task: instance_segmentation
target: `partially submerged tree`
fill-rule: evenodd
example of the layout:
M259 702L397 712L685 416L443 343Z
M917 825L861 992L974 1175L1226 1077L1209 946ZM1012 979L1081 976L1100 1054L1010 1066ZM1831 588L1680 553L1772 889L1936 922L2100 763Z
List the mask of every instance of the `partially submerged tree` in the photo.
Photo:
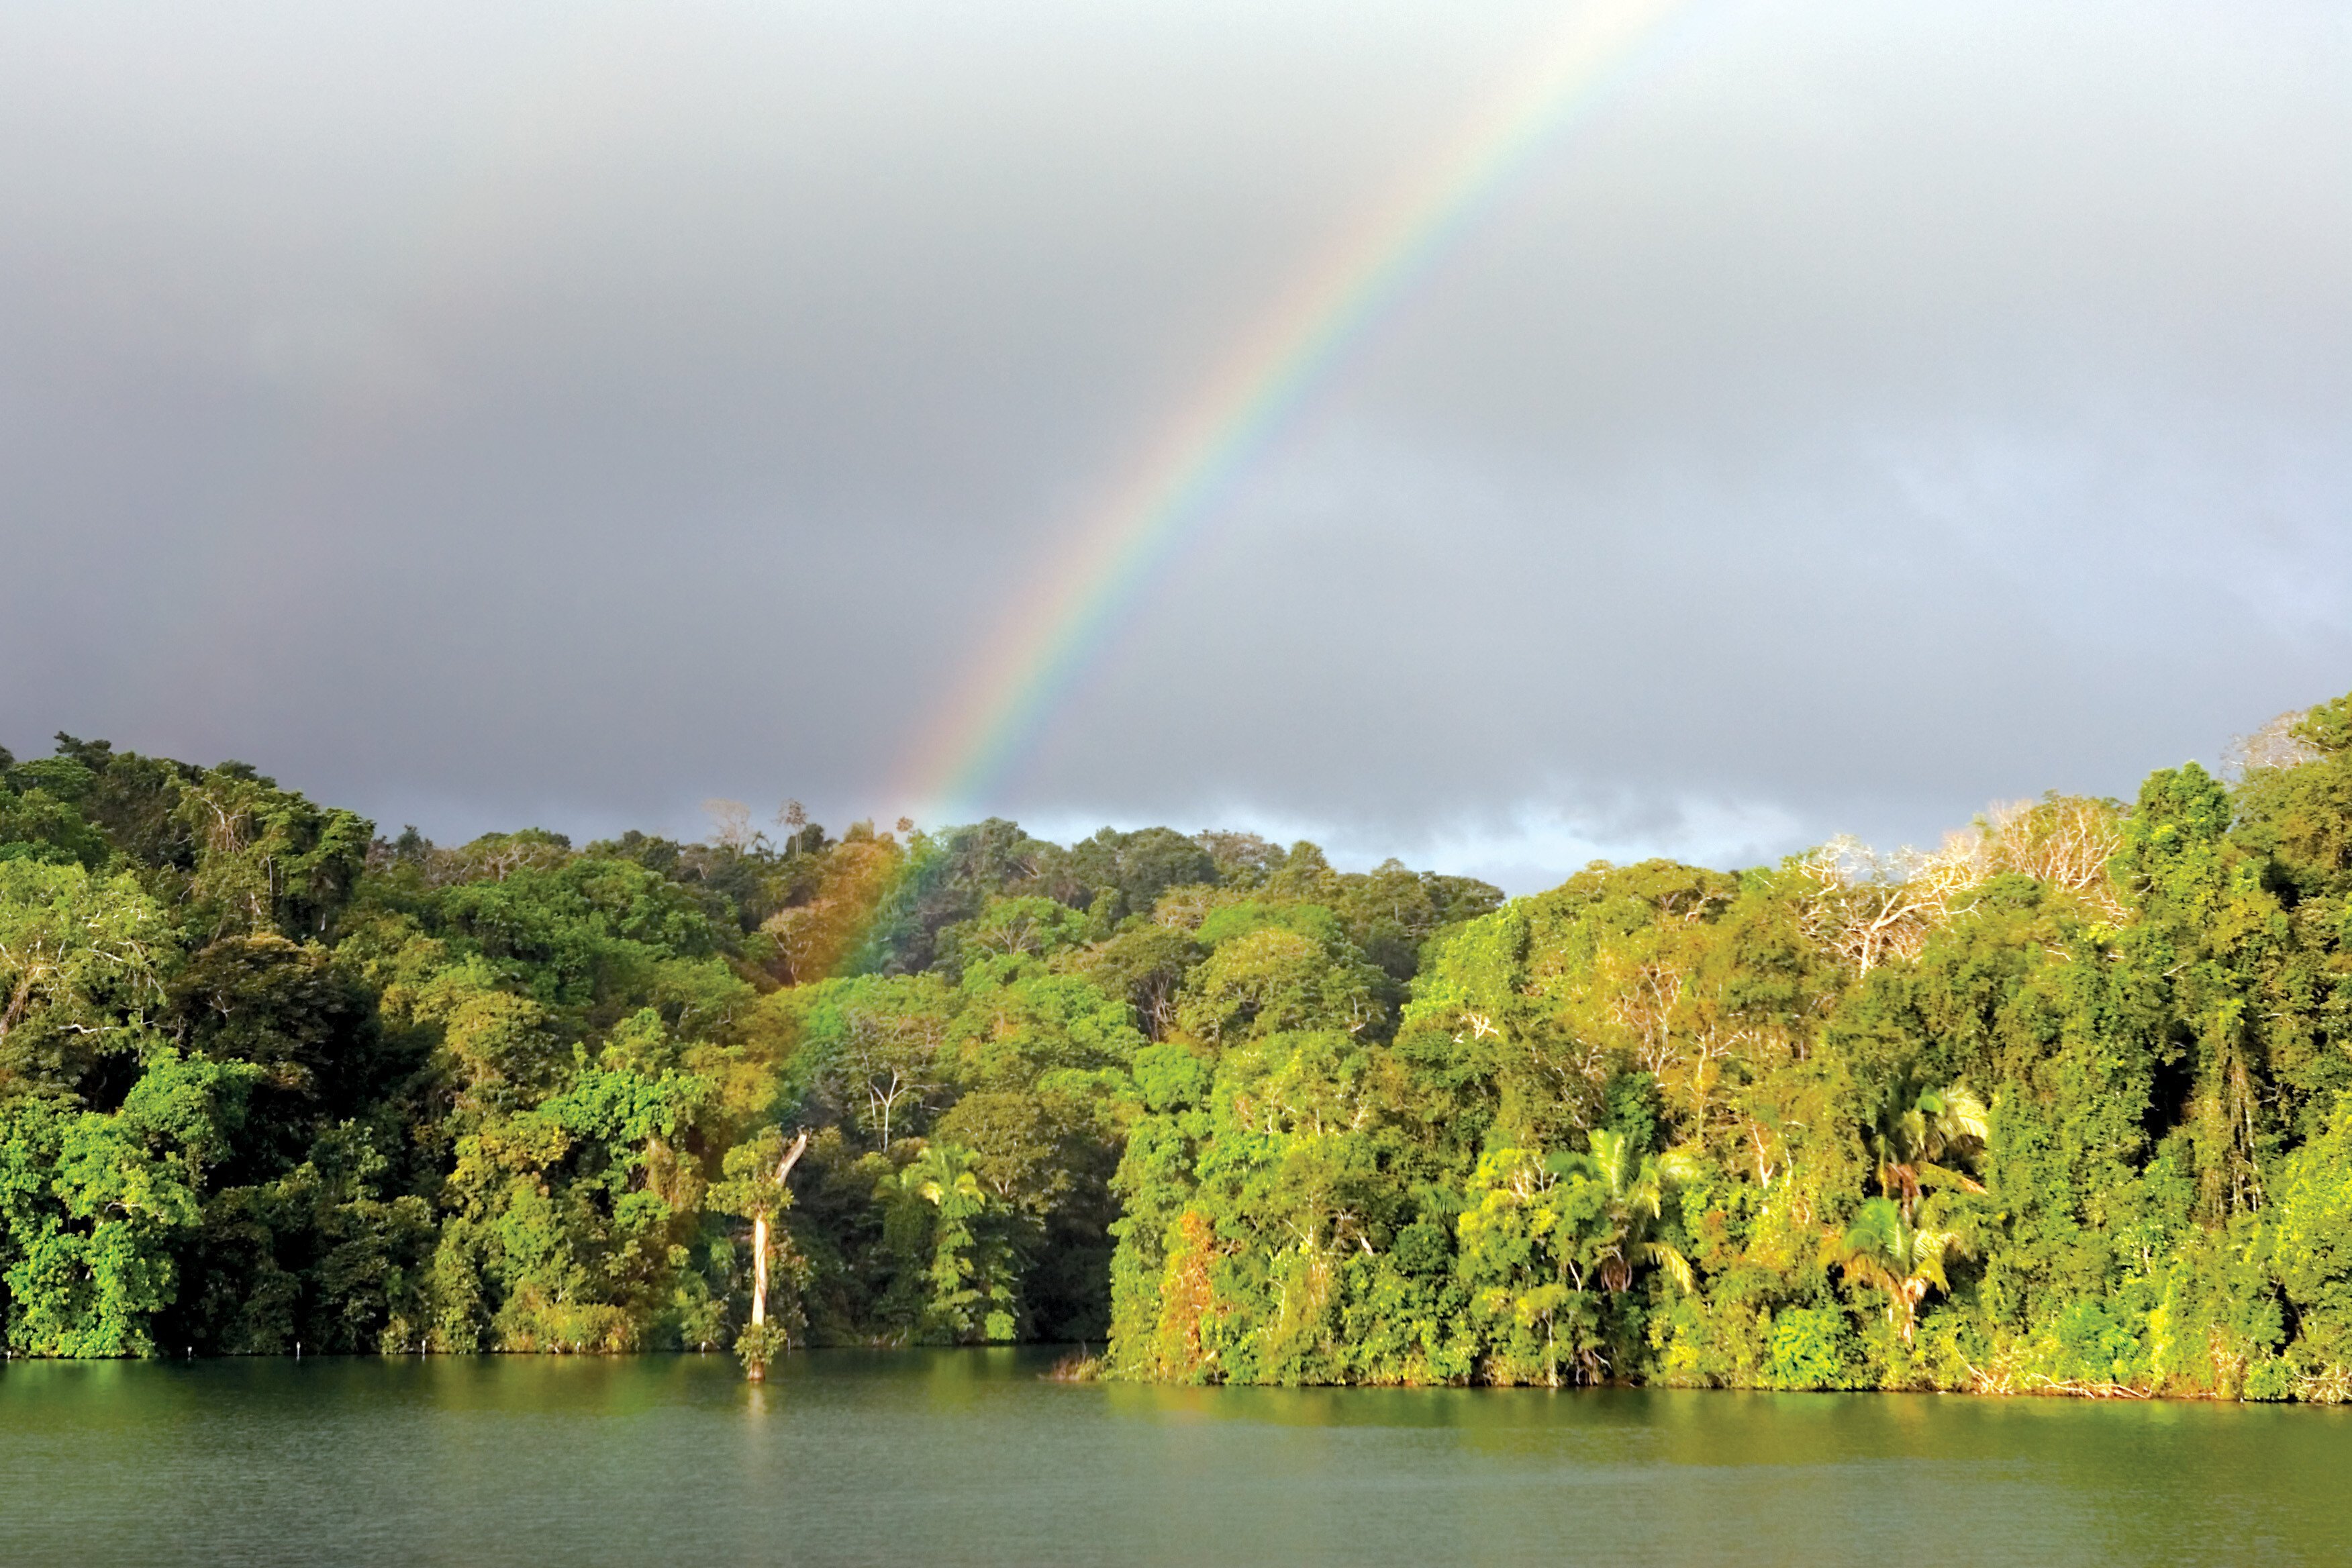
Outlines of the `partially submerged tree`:
M707 1204L720 1212L750 1218L752 1223L751 1247L753 1276L748 1325L737 1335L736 1347L751 1381L761 1381L776 1352L786 1347L783 1338L770 1330L767 1310L772 1222L792 1204L787 1181L793 1169L809 1147L810 1133L803 1129L786 1146L781 1129L771 1125L752 1139L730 1150L722 1162L727 1179L712 1187Z

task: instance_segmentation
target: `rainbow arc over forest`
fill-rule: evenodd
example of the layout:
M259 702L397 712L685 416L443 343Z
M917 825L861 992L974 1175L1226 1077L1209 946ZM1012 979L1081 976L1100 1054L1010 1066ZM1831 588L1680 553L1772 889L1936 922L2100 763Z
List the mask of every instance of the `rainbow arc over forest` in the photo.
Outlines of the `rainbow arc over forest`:
M943 717L929 729L899 791L935 822L966 821L1033 748L1055 712L1113 637L1122 617L1298 410L1546 146L1618 85L1694 0L1602 0L1569 8L1560 26L1444 152L1418 168L1237 344L1057 559L1057 566L1006 615L997 637L973 661Z

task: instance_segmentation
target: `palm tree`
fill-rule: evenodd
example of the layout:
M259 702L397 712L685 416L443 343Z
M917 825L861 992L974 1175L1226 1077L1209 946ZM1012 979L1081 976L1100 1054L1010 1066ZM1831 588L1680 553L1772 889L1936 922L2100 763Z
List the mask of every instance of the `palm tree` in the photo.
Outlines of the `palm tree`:
M1823 1239L1822 1262L1838 1266L1848 1279L1857 1279L1888 1295L1888 1319L1907 1345L1912 1340L1919 1306L1930 1288L1949 1290L1943 1262L1948 1256L1968 1256L1969 1247L1959 1232L1916 1225L1908 1212L1889 1197L1867 1199L1853 1225L1842 1235L1832 1231Z
M1585 1177L1601 1184L1604 1195L1598 1230L1579 1248L1606 1290L1616 1293L1630 1288L1637 1265L1662 1268L1681 1289L1694 1289L1693 1272L1685 1257L1674 1246L1651 1238L1650 1231L1661 1216L1664 1192L1685 1173L1680 1158L1670 1153L1663 1163L1655 1154L1635 1152L1631 1141L1622 1132L1603 1128L1590 1134L1588 1152L1557 1154L1547 1163L1556 1175Z
M944 1334L952 1343L1012 1339L1016 1328L1017 1259L998 1226L990 1224L997 1210L981 1184L971 1151L951 1143L932 1143L904 1169L883 1179L876 1194L890 1205L885 1220L885 1239L904 1249L929 1245L932 1259L922 1276L929 1296L916 1311L919 1332Z
M898 1175L899 1185L908 1193L936 1208L944 1223L961 1225L986 1211L988 1197L980 1184L973 1156L969 1150L952 1143L935 1142L928 1145Z
M1977 1194L1985 1190L1966 1173L1940 1162L1971 1162L1990 1138L1989 1114L1981 1100L1964 1085L1957 1082L1939 1089L1925 1089L1908 1099L1898 1092L1870 1133L1883 1195L1900 1203L1906 1224L1915 1214L1924 1187L1950 1186Z

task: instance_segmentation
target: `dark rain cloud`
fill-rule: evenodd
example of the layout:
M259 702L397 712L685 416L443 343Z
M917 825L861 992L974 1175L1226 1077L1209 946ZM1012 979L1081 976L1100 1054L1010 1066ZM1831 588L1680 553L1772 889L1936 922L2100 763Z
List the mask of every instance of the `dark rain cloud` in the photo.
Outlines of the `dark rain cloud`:
M0 23L0 741L26 752L57 727L195 759L241 755L311 791L447 838L530 819L586 834L632 823L694 829L703 796L804 797L829 821L908 805L905 768L969 663L1265 305L1474 111L1550 24L1555 6L1082 5L633 7L8 8ZM2279 710L2352 686L2352 29L2326 5L1697 3L1663 48L1534 164L1342 368L1134 605L992 806L1067 832L1107 821L1230 822L1538 883L1598 852L1754 859L1841 831L1924 840L1992 800L2054 787L2114 793Z

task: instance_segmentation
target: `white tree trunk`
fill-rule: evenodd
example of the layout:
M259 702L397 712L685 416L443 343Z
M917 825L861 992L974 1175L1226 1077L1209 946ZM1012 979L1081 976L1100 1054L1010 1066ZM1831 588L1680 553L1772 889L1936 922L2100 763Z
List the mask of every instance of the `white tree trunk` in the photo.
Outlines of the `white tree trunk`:
M764 1215L755 1215L753 1224L754 1282L751 1306L751 1322L755 1328L764 1324L769 1268L769 1219ZM778 1189L782 1189L790 1172L808 1145L810 1133L803 1130L796 1138L780 1163L775 1180Z
M768 1274L768 1220L762 1216L754 1218L753 1232L754 1261L754 1285L751 1306L751 1322L755 1328L764 1324Z

